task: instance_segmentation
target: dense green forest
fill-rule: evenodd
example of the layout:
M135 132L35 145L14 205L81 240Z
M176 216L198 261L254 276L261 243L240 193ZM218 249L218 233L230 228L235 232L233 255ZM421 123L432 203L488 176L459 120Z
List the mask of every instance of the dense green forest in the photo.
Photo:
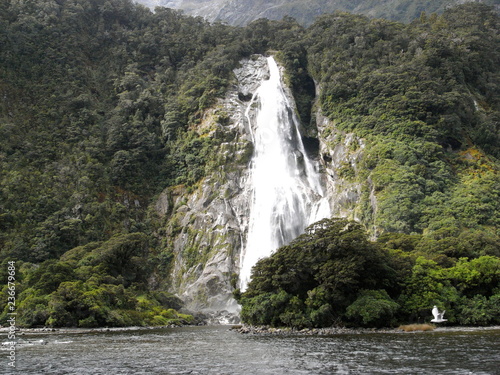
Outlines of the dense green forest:
M1 148L0 239L3 280L7 270L6 260L17 260L18 304L20 322L29 325L84 326L107 325L158 324L179 320L173 309L180 306L176 299L156 290L165 290L170 256L162 251L155 214L149 207L155 195L170 185L195 183L202 175L214 140L201 138L190 126L195 126L203 110L211 105L215 97L223 95L233 66L251 50L241 40L240 31L221 25L210 26L200 19L185 17L170 9L159 9L155 12L126 0L101 1L97 0L49 1L2 1L0 12L0 44Z
M365 221L374 220L376 225L392 232L419 233L446 228L478 228L495 231L500 225L498 170L499 144L499 56L498 18L485 7L470 4L447 11L442 17L422 15L420 19L409 26L380 20L369 21L359 16L326 17L319 20L308 31L309 40L308 59L310 71L322 88L320 99L322 110L334 121L337 128L364 137L369 145L363 167L351 175L361 181L371 180L371 184L365 184L365 196L369 195L369 187L378 193L378 213L365 209L360 214Z
M381 236L377 242L369 241L361 224L343 219L326 219L311 226L300 236L289 245L281 248L270 257L259 261L252 271L252 280L244 294L235 293L242 306L241 316L244 321L257 325L285 326L297 328L343 325L375 327L385 327L404 322L427 322L431 319L430 308L435 305L448 312L446 317L450 323L468 325L500 324L500 253L498 243L483 248L475 243L457 240L455 245L461 252L460 257L445 251L436 252L434 240L421 235L389 234Z
M19 323L28 326L119 326L137 324L160 325L193 321L191 316L178 313L183 301L167 293L172 256L162 236L164 224L153 208L156 196L168 186L194 187L213 166L221 139L196 132L203 115L234 81L232 71L244 57L273 50L286 69L304 127L314 134L315 107L319 105L342 135L349 131L366 140L366 155L356 169L346 166L342 176L361 182L364 192L359 219L352 234L354 258L369 259L375 274L360 281L357 274L343 286L336 281L326 282L339 266L336 254L321 246L307 263L324 262L324 275L296 290L282 283L263 287L256 278L248 292L242 296L243 315L249 322L296 325L321 325L346 320L353 324L380 324L380 318L415 319L428 304L454 304L458 324L486 324L494 322L485 318L461 322L458 312L482 306L477 316L491 312L499 293L500 206L499 155L500 90L498 16L482 4L468 4L448 10L441 16L424 14L408 25L342 13L323 16L307 29L289 17L279 21L258 20L243 28L208 22L159 7L155 12L126 0L66 0L20 1L8 0L0 2L0 276L6 281L9 261L16 261L16 286ZM266 298L278 298L286 318L255 322L255 309L266 307ZM320 231L307 234L290 245L290 257L310 242L327 241L333 234ZM379 243L369 242L361 226L378 228ZM363 300L372 298L380 313L362 313ZM369 204L371 190L377 193L378 208L375 212ZM315 81L321 89L319 99L313 104ZM308 304L307 294L317 288L318 297ZM273 270L265 270L272 280L281 276ZM6 297L0 305L6 320ZM334 310L321 313L326 302Z

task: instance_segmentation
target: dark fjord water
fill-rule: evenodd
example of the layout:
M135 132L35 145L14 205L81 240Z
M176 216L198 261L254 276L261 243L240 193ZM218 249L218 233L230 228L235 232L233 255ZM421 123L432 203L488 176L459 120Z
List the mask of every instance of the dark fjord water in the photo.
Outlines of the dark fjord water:
M439 329L433 332L417 333L377 333L345 334L327 337L291 336L267 336L245 335L232 331L226 326L194 327L83 333L62 333L24 336L30 341L45 339L47 344L19 345L17 349L16 372L9 371L7 364L7 351L0 351L0 374L39 374L112 375L119 374L198 374L203 375L316 374L500 374L500 329L472 330Z

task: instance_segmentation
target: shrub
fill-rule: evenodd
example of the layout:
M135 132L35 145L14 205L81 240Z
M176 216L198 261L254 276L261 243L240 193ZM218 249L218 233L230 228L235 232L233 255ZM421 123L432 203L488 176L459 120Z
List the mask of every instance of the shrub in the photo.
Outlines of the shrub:
M346 316L358 324L366 326L375 326L379 327L392 325L395 314L399 307L399 305L391 299L385 290L362 290L355 302L348 307L346 311Z

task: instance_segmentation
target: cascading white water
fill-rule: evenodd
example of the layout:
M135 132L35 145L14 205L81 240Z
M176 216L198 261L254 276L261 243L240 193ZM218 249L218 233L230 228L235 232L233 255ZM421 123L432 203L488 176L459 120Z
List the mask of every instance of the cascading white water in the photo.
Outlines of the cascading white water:
M257 103L258 107L255 123L249 125L253 130L254 155L252 160L251 175L253 194L250 211L249 229L246 246L241 256L240 289L245 290L250 278L251 269L259 259L270 255L278 248L288 243L303 232L308 225L331 214L327 199L323 197L320 176L314 163L306 154L298 128L298 121L283 88L280 71L273 57L268 57L270 75L268 80L263 80L259 88L249 104L249 108Z

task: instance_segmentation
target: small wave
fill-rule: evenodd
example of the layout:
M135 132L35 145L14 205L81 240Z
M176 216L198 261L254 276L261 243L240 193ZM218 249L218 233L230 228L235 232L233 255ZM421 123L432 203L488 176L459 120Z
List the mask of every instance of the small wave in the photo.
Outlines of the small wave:
M38 345L45 345L48 343L47 341L42 339L38 340L31 340L19 339L14 342L10 341L1 342L0 349L1 350L9 350L10 347L14 345L17 347L29 346Z

